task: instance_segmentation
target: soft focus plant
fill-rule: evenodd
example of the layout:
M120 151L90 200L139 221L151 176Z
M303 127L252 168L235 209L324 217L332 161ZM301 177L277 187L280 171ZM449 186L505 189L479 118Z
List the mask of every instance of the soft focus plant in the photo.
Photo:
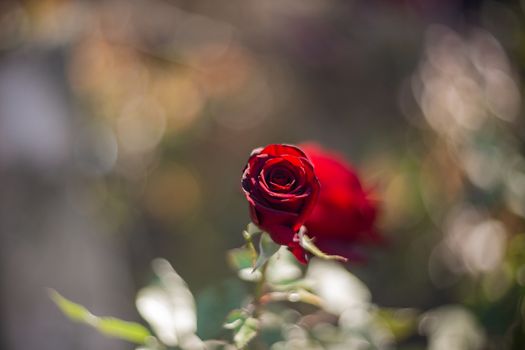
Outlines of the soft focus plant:
M187 285L166 260L157 259L151 264L157 279L154 283L140 290L136 299L137 309L149 326L149 330L140 324L95 316L83 307L66 299L55 291L51 291L51 297L65 314L73 320L85 323L105 334L138 344L141 349L234 349L253 348L292 349L351 348L370 347L379 349L388 348L397 338L406 336L415 325L416 312L412 310L381 309L372 303L371 293L363 282L349 272L336 260L347 262L350 256L347 249L372 230L376 210L373 202L369 200L353 170L341 158L312 145L307 146L309 156L298 147L287 145L272 145L253 151L242 176L242 186L248 200L253 223L248 224L243 233L245 246L228 251L228 263L241 280L251 284L250 290L237 300L238 306L227 314L223 323L224 328L231 331L231 336L214 339L202 339L198 334L197 310L195 300ZM333 255L323 252L325 246L329 252L343 250L345 256ZM333 239L340 242L342 246L325 244ZM321 243L322 249L316 246L317 242Z
M54 290L50 296L70 319L90 325L102 333L138 344L140 350L182 349L391 349L406 340L421 335L426 337L429 349L481 349L490 341L474 312L464 305L447 305L424 311L408 308L380 307L374 303L369 287L345 268L366 257L362 249L366 245L385 241L376 228L378 201L374 194L363 186L355 170L339 154L308 142L300 146L273 144L253 151L243 172L241 186L246 197L252 222L241 232L246 244L227 252L227 261L241 282L230 284L232 299L221 323L225 332L199 328L205 319L214 313L210 311L221 299L202 299L200 307L185 282L165 259L156 259L151 265L156 277L152 284L140 290L136 299L137 310L149 326L106 317L97 317L81 306L66 299ZM522 235L517 235L505 257L507 234L503 225L473 208L459 208L447 224L448 232L436 253L456 256L454 261L442 261L449 269L479 277L486 298L512 300L506 297L514 288L509 276L516 275L518 286L524 286L523 255L517 247L524 247ZM434 273L437 258L430 257L430 273ZM507 262L505 273L497 269L505 258ZM479 250L491 252L481 258ZM518 335L512 344L520 344ZM483 306L490 312L491 304ZM487 302L472 300L472 304ZM502 279L500 273L508 278Z

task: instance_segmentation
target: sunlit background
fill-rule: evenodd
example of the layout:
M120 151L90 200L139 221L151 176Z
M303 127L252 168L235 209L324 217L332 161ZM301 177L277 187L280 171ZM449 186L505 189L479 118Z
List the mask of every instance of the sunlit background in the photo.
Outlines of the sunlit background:
M246 287L227 266L226 251L243 244L241 232L249 220L247 205L240 190L240 173L252 148L271 143L314 141L343 153L357 167L365 184L379 193L383 201L379 226L388 243L370 250L367 263L350 265L351 274L315 262L308 275L335 280L349 292L341 296L319 281L319 295L329 294L342 324L366 324L366 315L337 308L372 303L419 314L414 332L395 341L385 337L378 343L401 349L522 349L525 343L523 294L525 287L525 131L522 78L525 71L525 1L430 0L244 0L218 1L120 0L96 1L50 0L0 1L0 349L134 349L130 344L105 337L88 328L69 322L50 301L46 288L54 288L98 314L139 321L134 294L153 279L150 262L157 257L166 257L188 284L198 303L198 334L204 338L224 335L220 327L227 312L241 303ZM351 345L356 349L368 349L362 342ZM294 342L293 329L283 337Z

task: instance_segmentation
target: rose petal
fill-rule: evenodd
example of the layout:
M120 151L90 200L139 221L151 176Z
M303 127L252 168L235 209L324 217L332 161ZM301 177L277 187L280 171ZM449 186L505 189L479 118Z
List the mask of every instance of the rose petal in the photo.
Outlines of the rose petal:
M262 229L268 232L277 243L286 245L292 240L294 235L303 224L308 214L312 211L319 192L319 185L311 163L303 152L295 146L285 145L270 145L253 153L249 159L243 173L241 184L250 205L250 213L254 222ZM275 171L280 172L284 178L281 182L271 180Z
M261 150L260 154L267 154L270 156L278 156L280 157L288 155L298 157L302 157L307 158L306 154L299 148L295 146L291 145L281 144L273 144L265 147Z
M315 172L322 186L317 203L305 223L310 237L316 238L316 243L322 239L332 238L357 244L369 241L368 237L374 232L374 223L377 216L377 202L371 199L368 194L363 188L355 171L344 159L341 155L323 149L319 146L314 144L303 144L303 149L315 167Z

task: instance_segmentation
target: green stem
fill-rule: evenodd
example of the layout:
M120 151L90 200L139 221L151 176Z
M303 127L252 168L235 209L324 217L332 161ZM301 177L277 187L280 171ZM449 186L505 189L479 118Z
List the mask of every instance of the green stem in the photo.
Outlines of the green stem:
M255 316L259 316L262 310L261 309L261 298L264 294L266 282L266 273L268 264L267 260L260 269L261 274L261 278L260 279L257 283L255 289L254 301L255 311Z
M253 307L254 305L253 313L253 317L257 318L257 319L261 316L264 306L261 299L265 295L266 279L266 273L268 264L268 260L260 267L261 277L257 283L255 287L254 296ZM254 350L262 350L267 348L260 337L256 337L252 344Z

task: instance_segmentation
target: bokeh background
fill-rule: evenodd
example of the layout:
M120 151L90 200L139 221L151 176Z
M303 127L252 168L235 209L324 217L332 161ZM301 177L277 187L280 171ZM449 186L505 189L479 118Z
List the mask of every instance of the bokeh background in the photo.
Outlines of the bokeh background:
M199 304L199 332L202 337L215 337L228 308L238 306L244 285L237 281L225 258L226 251L243 243L241 231L249 220L246 203L239 187L241 171L252 148L271 143L314 141L342 153L356 166L365 184L378 192L383 201L379 226L388 243L370 249L368 263L350 265L350 270L369 286L375 303L388 307L408 307L423 311L446 307L439 322L457 326L460 341L433 341L427 324L395 346L404 349L522 349L524 342L522 297L525 283L525 132L522 79L525 67L525 2L458 0L240 0L222 1L116 0L100 1L44 0L0 1L0 349L132 349L132 345L103 337L91 329L69 322L51 302L45 289L51 287L100 315L113 315L130 320L140 320L134 305L135 292L152 279L150 261L157 256L167 258L189 285Z

